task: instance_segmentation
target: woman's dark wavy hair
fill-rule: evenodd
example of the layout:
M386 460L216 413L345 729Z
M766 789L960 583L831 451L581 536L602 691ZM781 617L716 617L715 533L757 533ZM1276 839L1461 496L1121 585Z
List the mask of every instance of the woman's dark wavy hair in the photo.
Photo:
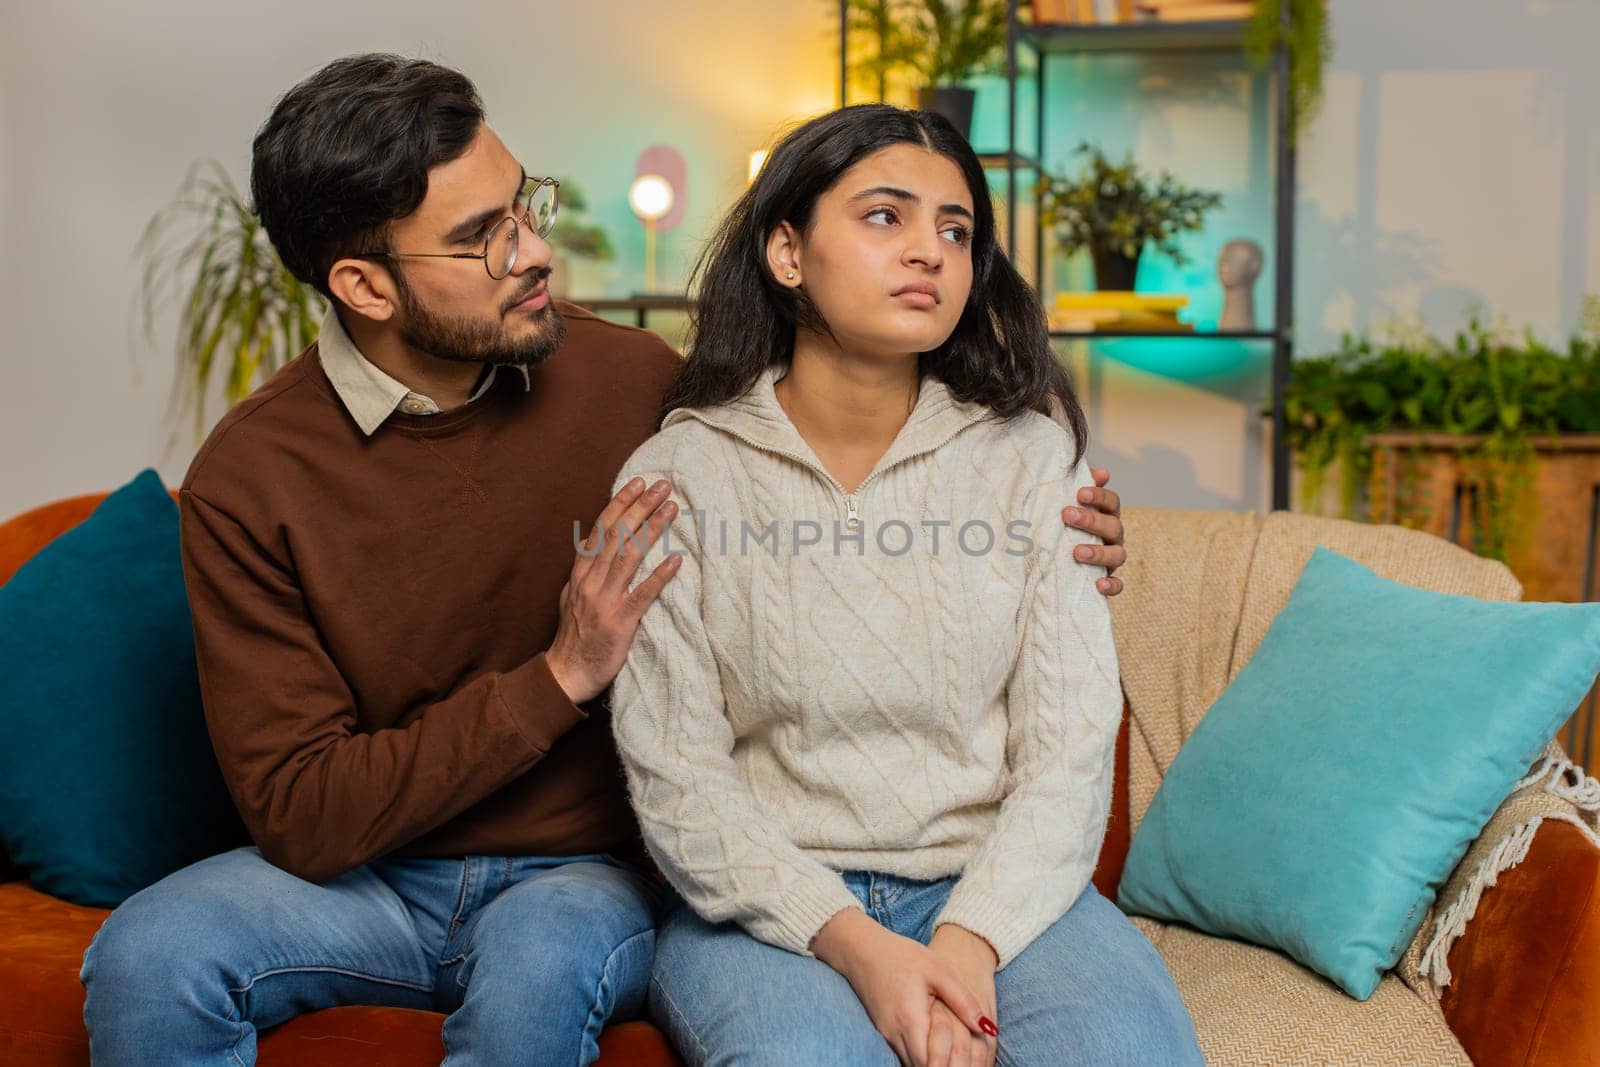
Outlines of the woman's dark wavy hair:
M829 330L805 292L780 285L768 270L766 249L770 232L786 221L805 234L817 202L855 163L883 148L902 143L928 148L952 160L963 173L974 207L972 289L953 334L937 349L921 354L920 370L941 380L957 399L984 404L1006 419L1028 410L1049 414L1051 397L1059 400L1081 456L1087 444L1087 423L1070 377L1052 353L1044 308L998 246L993 210L983 170L969 143L941 115L879 104L846 107L808 121L785 136L769 156L757 178L721 224L694 271L700 299L691 323L685 364L664 400L660 416L677 407L702 407L727 402L748 390L767 366L791 359L797 329Z
M349 56L333 61L291 89L277 104L254 138L251 183L253 205L286 268L330 299L327 272L338 259L358 252L385 251L390 223L412 214L426 196L429 169L463 156L484 120L483 104L472 82L460 72L428 61L375 53Z

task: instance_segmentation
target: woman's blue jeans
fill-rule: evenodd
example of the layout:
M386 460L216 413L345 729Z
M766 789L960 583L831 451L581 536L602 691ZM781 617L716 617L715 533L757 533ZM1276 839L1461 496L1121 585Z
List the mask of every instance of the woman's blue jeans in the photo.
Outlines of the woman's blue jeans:
M672 893L657 938L657 955L650 993L650 1014L691 1065L820 1065L894 1067L897 1060L845 978L822 962L759 942L732 923L709 925ZM1008 1067L1055 1067L1072 1064L1176 1067L1204 1063L1187 1009L1157 952L1124 914L1089 885L1070 909L996 976L1001 1065ZM870 916L889 929L926 944L955 879L926 882L866 872L844 872L845 880Z
M255 848L240 848L185 868L128 899L109 916L85 954L81 977L86 988L85 1021L96 1067L157 1064L253 1065L258 1032L299 1014L338 1005L388 1005L450 1013L442 1034L449 1064L589 1064L598 1057L597 1036L609 1020L636 1017L643 1012L662 890L635 867L601 854L553 858L485 857L377 861L320 886L270 865Z

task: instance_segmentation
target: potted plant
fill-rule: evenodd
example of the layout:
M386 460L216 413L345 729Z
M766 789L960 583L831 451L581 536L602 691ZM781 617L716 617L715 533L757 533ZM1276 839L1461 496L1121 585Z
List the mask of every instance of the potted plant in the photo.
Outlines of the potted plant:
M995 73L1002 69L1007 29L1007 9L1002 0L922 0L916 6L913 28L915 65L924 82L918 93L918 107L944 115L963 135L969 138L976 93L964 84L976 75Z
M254 386L315 340L326 305L320 294L294 277L282 263L255 213L219 162L207 161L192 167L171 203L152 218L134 250L142 266L141 298L136 309L146 336L153 342L159 311L175 299L178 313L176 354L179 364L171 400L172 414L192 413L197 440L206 430L208 405L220 380L223 399L230 405L244 398ZM573 258L607 260L615 254L604 231L582 220L587 201L575 183L561 181L561 220L550 236L555 250ZM553 263L552 292L564 296L568 271Z
M171 203L151 219L134 252L142 264L142 297L137 307L147 336L153 341L158 310L174 297L177 301L177 371L171 399L172 414L192 410L197 441L206 428L207 403L220 379L223 396L230 405L246 397L259 378L269 375L316 339L325 304L318 292L296 279L279 259L258 218L221 165L212 160L192 167Z
M584 215L588 208L587 198L576 183L564 178L560 182L558 221L549 236L554 253L549 289L554 297L565 298L569 295L571 282L569 262L578 259L605 261L614 258L614 250L604 229L587 221Z
M1511 565L1532 599L1585 599L1579 568L1563 573L1558 561L1588 559L1581 542L1589 534L1592 487L1600 480L1600 304L1591 297L1585 328L1562 352L1533 337L1485 327L1475 318L1448 343L1414 329L1378 339L1345 337L1339 351L1316 359L1297 358L1285 397L1286 430L1302 474L1302 507L1318 510L1327 473L1337 465L1340 475L1339 511L1344 516L1426 529ZM1534 551L1527 537L1536 524L1546 535Z
M856 81L875 85L879 99L886 97L893 75L903 71L920 83L917 92L917 106L943 115L965 136L969 136L976 91L963 84L978 75L997 72L1002 68L1007 30L1007 7L1004 0L850 0L847 9L847 30L872 46L850 69Z
M1180 184L1166 170L1154 179L1139 170L1130 153L1121 164L1113 164L1099 148L1081 142L1073 154L1089 158L1085 169L1070 179L1046 175L1040 180L1041 218L1051 229L1059 248L1068 255L1087 247L1093 260L1098 290L1132 290L1141 254L1148 244L1171 257L1181 266L1189 262L1176 241L1178 233L1199 231L1206 213L1221 204L1221 194L1190 189Z

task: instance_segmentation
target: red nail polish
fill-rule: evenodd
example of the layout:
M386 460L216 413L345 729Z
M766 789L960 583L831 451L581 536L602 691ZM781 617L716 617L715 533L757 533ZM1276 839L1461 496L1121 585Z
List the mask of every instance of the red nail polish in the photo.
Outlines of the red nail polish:
M998 1030L996 1024L986 1016L981 1016L979 1022L980 1027L989 1037L998 1037Z

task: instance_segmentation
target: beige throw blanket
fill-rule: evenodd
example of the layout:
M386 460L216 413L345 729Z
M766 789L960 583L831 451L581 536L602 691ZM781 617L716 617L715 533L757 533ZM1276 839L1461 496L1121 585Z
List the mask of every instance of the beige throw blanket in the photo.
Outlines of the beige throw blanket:
M1284 513L1267 515L1129 508L1125 515L1131 560L1121 573L1127 590L1111 603L1121 671L1131 710L1130 801L1135 830L1150 805L1167 767L1210 705L1249 660L1318 544L1358 561L1384 577L1422 588L1489 599L1517 600L1522 590L1508 569L1420 531ZM1600 843L1600 784L1573 768L1553 744L1498 812L1442 889L1434 908L1398 965L1368 1002L1359 1002L1278 952L1168 924L1136 919L1166 960L1195 1018L1203 1049L1211 1063L1466 1063L1466 1057L1444 1023L1437 996L1451 978L1444 959L1497 875L1523 859L1541 820L1555 817L1581 825Z

